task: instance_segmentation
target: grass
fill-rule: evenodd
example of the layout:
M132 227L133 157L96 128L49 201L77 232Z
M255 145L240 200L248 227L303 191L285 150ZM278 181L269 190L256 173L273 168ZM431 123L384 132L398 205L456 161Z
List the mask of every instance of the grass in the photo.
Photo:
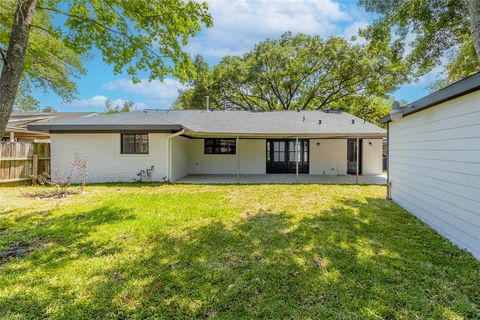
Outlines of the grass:
M350 319L400 318L409 319L480 319L480 263L467 253L457 248L404 210L385 199L385 186L281 185L208 186L182 185L124 184L88 186L85 194L59 199L33 199L21 195L33 189L28 187L0 189L0 252L20 248L29 250L27 255L0 260L0 319L52 318L57 319L182 318L237 319L241 318Z

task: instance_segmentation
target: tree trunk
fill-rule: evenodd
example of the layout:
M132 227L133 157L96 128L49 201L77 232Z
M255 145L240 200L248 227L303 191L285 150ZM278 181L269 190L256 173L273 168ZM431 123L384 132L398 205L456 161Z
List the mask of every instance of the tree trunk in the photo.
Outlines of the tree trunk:
M471 29L473 42L474 44L478 59L480 60L480 0L466 0L469 9L471 21Z
M26 53L28 42L29 29L34 13L36 4L36 0L17 0L17 6L14 19L8 48L3 63L2 71L0 77L0 138L3 137L4 132L12 110L20 80L23 72Z

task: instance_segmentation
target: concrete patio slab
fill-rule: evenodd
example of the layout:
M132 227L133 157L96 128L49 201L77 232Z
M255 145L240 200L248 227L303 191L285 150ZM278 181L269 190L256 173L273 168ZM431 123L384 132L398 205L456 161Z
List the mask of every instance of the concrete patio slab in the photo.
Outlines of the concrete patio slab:
M198 174L196 175L188 175L175 181L175 183L188 184L264 184L293 184L297 183L304 184L356 184L356 179L355 175L343 175L339 176L333 175L320 175L300 174L297 181L295 174L241 174L238 182L237 175L227 174ZM372 175L358 176L358 184L368 184L385 185L387 181L386 173L381 175Z

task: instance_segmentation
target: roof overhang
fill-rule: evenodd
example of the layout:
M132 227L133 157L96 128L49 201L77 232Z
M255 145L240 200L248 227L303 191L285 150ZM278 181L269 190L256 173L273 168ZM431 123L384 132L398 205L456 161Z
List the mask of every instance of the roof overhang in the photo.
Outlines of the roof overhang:
M27 126L29 130L42 131L52 133L78 133L85 132L83 133L114 132L136 132L140 131L157 132L169 132L183 129L183 126L172 124L163 124L159 125L153 124L82 124L55 124L33 124Z
M412 114L429 108L439 104L453 99L473 92L479 90L480 90L480 73L475 74L462 80L456 82L442 89L424 97L412 103L401 109L403 116L407 116ZM381 123L387 123L392 121L390 115L387 115L380 120Z
M153 125L151 124L144 125L110 124L87 124L78 125L70 124L66 125L58 124L34 124L28 125L28 129L48 133L102 133L135 132L173 132L185 129L183 136L194 138L233 138L254 139L277 138L358 138L381 138L386 137L386 132L362 133L328 132L326 133L270 133L226 132L198 132L190 130L180 125L172 124Z
M231 138L252 139L279 139L284 138L322 139L335 139L333 138L342 139L354 138L371 139L381 139L386 137L386 132L372 133L337 133L333 132L329 133L230 133L232 132L226 133L198 132L187 131L182 135L191 138Z

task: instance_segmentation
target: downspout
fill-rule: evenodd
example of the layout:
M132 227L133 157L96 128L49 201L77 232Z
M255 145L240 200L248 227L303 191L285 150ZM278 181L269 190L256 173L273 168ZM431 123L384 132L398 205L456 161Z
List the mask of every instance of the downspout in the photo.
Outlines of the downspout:
M167 182L172 182L171 179L171 173L172 153L172 148L171 139L178 136L182 135L185 131L185 129L183 129L179 131L168 136L167 139L167 176L166 178Z

